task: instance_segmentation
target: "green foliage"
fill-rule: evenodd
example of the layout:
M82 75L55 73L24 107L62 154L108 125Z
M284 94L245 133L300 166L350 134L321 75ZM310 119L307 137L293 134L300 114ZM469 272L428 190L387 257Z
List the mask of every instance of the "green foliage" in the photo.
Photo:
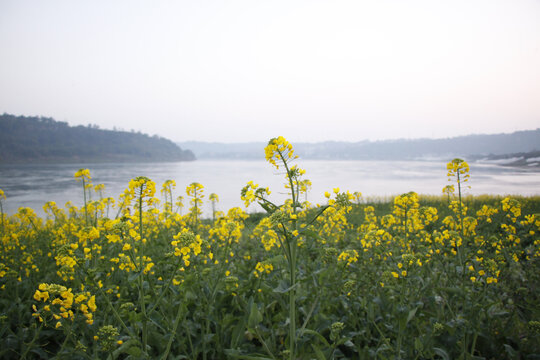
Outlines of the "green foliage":
M190 150L183 150L169 140L155 136L151 137L147 135L139 133L119 131L101 130L95 126L82 126L70 127L67 123L56 121L50 118L15 116L3 113L0 117L0 162L5 163L56 161L67 162L82 162L149 161L188 161L196 159Z

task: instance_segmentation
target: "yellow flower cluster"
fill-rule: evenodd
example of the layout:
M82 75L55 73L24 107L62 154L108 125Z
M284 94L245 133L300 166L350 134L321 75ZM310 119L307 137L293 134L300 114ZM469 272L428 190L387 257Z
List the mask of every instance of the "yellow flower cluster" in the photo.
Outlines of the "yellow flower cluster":
M241 200L244 200L245 207L249 207L250 204L258 200L263 200L266 196L270 194L269 188L264 188L260 187L252 181L249 181L246 186L243 187L241 191Z
M453 195L455 191L455 189L454 185L447 185L442 189L442 193L448 196Z
M419 201L418 194L414 192L408 192L410 193L403 194L394 198L394 214L399 217L403 218L409 216L411 211L414 211L419 208Z
M202 213L200 208L202 205L204 196L203 191L203 187L200 183L194 182L189 185L186 189L186 194L192 198L190 201L192 205L190 209L193 218L197 219Z
M271 139L268 144L265 148L265 157L267 161L273 165L277 169L279 169L279 166L276 161L281 161L286 163L289 161L298 158L294 155L294 151L291 144L283 137L279 135L279 137Z
M161 191L162 196L164 196L165 200L165 211L172 211L173 199L172 193L174 188L176 187L176 182L173 180L167 180L163 183Z
M202 184L195 182L193 183L192 183L186 188L186 192L188 196L200 198L204 197L204 195L202 195L203 189L204 188Z
M82 168L75 172L74 176L77 181L85 180L91 180L90 172L89 169L82 169Z
M60 254L55 257L56 263L59 268L57 272L58 276L60 276L64 281L73 280L74 269L77 264L75 256L67 255Z
M75 317L74 310L79 310L88 325L93 325L93 314L97 309L95 301L95 297L88 292L79 293L74 295L71 288L56 284L50 284L42 283L35 292L33 298L37 301L46 304L39 310L34 304L33 309L34 311L33 316L37 318L42 322L49 317L56 321L55 328L62 327L62 321L68 320L74 321Z
M267 217L262 219L252 232L251 238L255 239L259 239L263 245L266 251L270 251L274 246L281 247L278 241L278 237L277 233L273 229L274 225L269 217Z
M338 261L341 261L346 262L346 265L349 266L353 263L358 261L358 256L359 256L358 252L354 249L349 249L351 250L346 250L340 253L338 257Z
M492 216L498 213L498 209L485 205L483 205L481 209L477 211L476 215L479 218L486 221L486 222L491 223L492 221Z
M183 261L185 266L190 266L190 254L192 253L196 256L200 254L202 250L202 240L199 235L195 235L188 229L184 228L184 229L172 238L176 239L170 242L174 249L174 255L178 257L182 256Z
M215 226L209 230L209 235L211 239L215 239L219 240L220 247L224 244L230 244L235 241L237 244L242 235L243 224L237 221L232 220L229 218L224 217L217 220Z
M171 192L176 186L176 182L173 180L166 180L163 184L162 186L161 193L164 194Z
M319 226L319 231L318 233L321 238L321 243L326 244L329 240L334 243L338 243L344 240L346 232L349 228L346 217L347 213L347 208L340 207L338 208L334 207L330 207L325 211L323 215L316 219Z
M469 173L470 167L469 169L469 164L465 161L459 158L455 158L447 164L447 168L449 180L453 177L457 177L457 182L467 182L470 176Z
M502 207L503 211L508 212L507 217L511 218L514 223L521 214L521 204L516 200L509 197L505 197L501 202Z
M463 203L456 200L454 200L450 202L449 207L458 217L459 218L466 215L468 210L467 205L466 207ZM461 209L461 213L460 211Z
M267 262L258 262L255 267L255 269L253 272L253 274L257 277L264 273L269 274L274 270L274 268L272 264Z
M127 199L132 199L136 197L144 199L149 198L145 201L150 205L156 202L156 199L152 199L155 193L155 182L144 176L141 176L134 179L130 180L128 188L129 190L129 196L126 196Z

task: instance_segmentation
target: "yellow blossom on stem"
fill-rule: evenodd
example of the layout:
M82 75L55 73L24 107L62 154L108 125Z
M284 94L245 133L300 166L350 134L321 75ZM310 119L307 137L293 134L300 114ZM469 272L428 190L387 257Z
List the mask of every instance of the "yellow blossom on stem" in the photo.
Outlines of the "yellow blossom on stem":
M280 136L279 137L271 139L268 144L265 148L265 157L268 162L278 169L279 167L276 161L282 161L287 162L298 157L294 155L294 151L291 145L284 137Z

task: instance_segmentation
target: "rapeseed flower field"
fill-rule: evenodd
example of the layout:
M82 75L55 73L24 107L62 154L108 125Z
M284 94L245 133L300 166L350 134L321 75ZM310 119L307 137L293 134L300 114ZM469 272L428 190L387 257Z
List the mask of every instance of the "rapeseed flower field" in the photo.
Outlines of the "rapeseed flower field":
M451 185L441 184L441 196L425 196L412 192L396 196L391 203L366 203L360 193L328 188L324 204L311 204L304 199L311 186L290 143L282 137L271 139L265 150L266 160L284 175L284 189L290 196L282 205L272 202L272 190L249 181L239 194L246 207L257 201L266 213L248 214L243 208L232 208L225 212L216 211L217 194L207 195L213 207L212 219L203 219L201 209L205 199L204 185L194 182L175 198L176 183L170 179L161 186L161 198L156 197L156 183L144 176L133 179L118 199L103 196L104 184L93 185L89 169L77 170L74 181L80 181L84 205L79 208L68 202L64 210L52 202L44 204L45 217L40 219L32 209L22 208L11 217L3 213L1 204L8 200L0 189L0 359L461 359L531 359L540 357L540 197L465 196L463 192L470 175L469 165L461 159L453 159L446 168ZM184 203L190 208L182 215Z

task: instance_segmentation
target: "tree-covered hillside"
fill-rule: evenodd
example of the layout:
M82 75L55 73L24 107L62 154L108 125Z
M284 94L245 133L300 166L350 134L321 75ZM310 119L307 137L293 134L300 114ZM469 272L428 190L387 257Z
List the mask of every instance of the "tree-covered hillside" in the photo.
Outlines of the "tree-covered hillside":
M171 141L160 137L131 132L102 130L94 126L81 126L71 127L65 122L56 121L52 118L16 116L3 113L0 117L0 163L39 162L74 162L159 161L187 161L196 160L191 150L183 150L177 145Z

